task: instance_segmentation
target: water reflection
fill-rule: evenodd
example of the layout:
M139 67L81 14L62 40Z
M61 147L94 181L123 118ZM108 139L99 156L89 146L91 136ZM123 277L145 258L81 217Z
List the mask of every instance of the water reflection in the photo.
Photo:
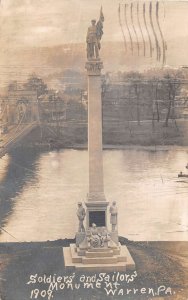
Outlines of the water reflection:
M171 148L170 150L162 151L136 150L104 150L104 177L106 198L110 201L116 200L119 208L119 234L133 240L188 240L188 221L187 217L188 209L187 193L188 189L188 178L178 179L177 174L180 170L184 170L188 159L187 149L181 149ZM23 155L15 159L6 166L2 167L8 175L1 181L1 188L5 190L4 197L9 204L6 209L6 214L11 210L4 228L21 241L53 240L58 238L73 237L77 228L76 207L78 201L86 199L88 180L88 155L86 150L63 150L31 155L25 152L25 160ZM12 238L3 232L0 237L0 241L12 241ZM14 166L15 162L21 165L20 169Z
M4 156L0 161L0 192L1 190L0 197L0 227L5 226L8 221L10 216L14 210L14 206L16 205L15 200L16 196L21 195L22 191L25 184L35 184L36 166L34 163L39 155L39 152L32 149L27 149L27 151L20 148L12 151L10 155Z

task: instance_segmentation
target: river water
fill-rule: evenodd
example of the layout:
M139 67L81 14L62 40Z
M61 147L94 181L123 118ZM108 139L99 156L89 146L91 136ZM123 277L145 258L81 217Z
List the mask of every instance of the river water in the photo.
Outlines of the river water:
M78 201L85 201L87 192L88 180L88 155L86 150L69 150L41 152L30 149L18 149L12 153L3 157L0 161L0 173L1 207L0 212L2 229L0 236L0 242L33 241L53 240L63 238L73 238L78 225L76 214ZM172 147L160 150L142 149L104 150L104 174L105 194L108 201L116 200L118 207L118 220L119 234L132 240L167 240L171 241L188 240L188 178L177 178L178 171L186 171L185 166L188 160L188 148Z

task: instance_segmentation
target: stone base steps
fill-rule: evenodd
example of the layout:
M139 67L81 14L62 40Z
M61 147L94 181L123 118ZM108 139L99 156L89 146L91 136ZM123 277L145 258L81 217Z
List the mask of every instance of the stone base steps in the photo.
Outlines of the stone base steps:
M104 257L113 257L114 253L113 250L110 250L105 252L103 251L104 252L99 251L101 252L97 251L99 252L86 251L85 255L87 259L88 258Z
M109 252L112 250L109 248L90 248L86 251L91 252L96 252L94 253L99 252Z
M85 251L85 255L79 256L78 254L79 248L78 250L75 244L71 244L70 247L64 247L63 250L64 259L65 263L65 267L71 269L91 271L116 271L135 270L135 264L126 246L117 247L116 249L108 249L110 248L102 249L89 249ZM117 254L113 253L116 252Z
M82 259L82 263L85 264L106 264L117 263L118 261L117 257L113 256L114 257L101 257L91 258L83 257Z
M117 246L110 248L93 248L85 250L77 248L76 247L77 254L81 256L87 256L87 252L88 254L88 257L95 257L101 256L99 257L105 257L105 256L109 257L109 254L113 252L113 255L120 255L120 249L121 245L118 246ZM90 253L92 253L91 256L89 254ZM103 252L104 254L104 255L102 254ZM71 248L71 245L70 246Z

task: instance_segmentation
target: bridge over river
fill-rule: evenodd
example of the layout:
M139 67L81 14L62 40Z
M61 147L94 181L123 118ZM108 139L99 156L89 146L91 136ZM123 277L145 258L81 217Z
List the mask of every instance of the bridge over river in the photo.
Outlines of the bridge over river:
M39 105L36 91L29 91L20 90L16 91L10 91L7 97L1 101L0 106L0 127L1 131L0 138L0 157L4 156L8 152L26 136L35 128L40 124L39 109Z
M7 133L2 135L1 137L0 144L0 158L4 156L7 153L17 144L27 135L35 128L38 126L38 122L36 121L33 122L28 124L20 124L19 127L10 127Z

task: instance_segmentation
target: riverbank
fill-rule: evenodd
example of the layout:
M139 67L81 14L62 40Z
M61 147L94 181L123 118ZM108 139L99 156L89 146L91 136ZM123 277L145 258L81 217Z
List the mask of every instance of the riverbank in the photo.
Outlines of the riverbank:
M171 150L176 151L188 151L188 144L187 146L175 145L125 145L107 144L103 144L103 150L126 150L155 151L167 151ZM57 151L65 149L80 150L87 150L89 145L85 144L81 144L67 145L65 146L62 144L57 147L56 146L52 146L48 143L37 143L34 145L35 144L30 145L18 146L15 148L32 149L38 149L42 151Z
M131 145L122 145L108 144L110 145L105 144L104 146L103 144L103 150L139 150L144 151L142 150L151 151L166 151L171 150L184 151L188 151L188 146L170 145ZM74 147L68 147L65 149L76 149L87 150L87 144L83 145L75 144Z
M59 240L36 243L10 243L0 244L0 254L1 300L15 300L32 299L31 294L33 289L46 290L46 283L26 284L31 280L31 275L44 276L49 277L50 275L61 276L71 276L72 272L65 271L63 256L62 247L67 247L74 240ZM124 238L120 238L121 244L126 244L134 259L136 264L136 269L137 275L134 281L128 283L124 281L120 283L124 294L127 289L138 289L145 288L147 292L150 288L150 299L153 299L152 290L155 291L161 286L166 287L164 291L160 293L161 298L155 297L159 300L168 295L167 299L174 300L179 299L183 300L187 296L188 290L188 242L133 242ZM114 298L111 296L107 296L105 289L101 288L83 288L77 290L65 287L61 290L55 291L52 299L56 300L73 299L88 300L93 299L97 300L110 299L125 299L125 295L118 295ZM126 299L139 300L149 299L147 294L137 294L126 296ZM82 274L76 273L75 278L79 279ZM35 299L42 299L41 296ZM87 275L96 275L88 273ZM165 296L165 291L168 293Z
M127 145L150 146L155 147L159 145L162 146L171 145L188 146L188 120L179 119L175 121L170 119L167 127L164 126L164 121L157 122L156 120L153 126L151 119L149 120L141 121L139 125L134 121L130 122L126 121L114 124L113 123L103 124L103 144L108 145L123 146ZM73 149L77 145L87 145L87 123L81 125L77 122L67 123L59 127L59 131L57 135L57 128L49 124L41 126L40 129L33 130L32 134L25 138L22 143L25 145L31 145L44 144L52 148L72 147Z

